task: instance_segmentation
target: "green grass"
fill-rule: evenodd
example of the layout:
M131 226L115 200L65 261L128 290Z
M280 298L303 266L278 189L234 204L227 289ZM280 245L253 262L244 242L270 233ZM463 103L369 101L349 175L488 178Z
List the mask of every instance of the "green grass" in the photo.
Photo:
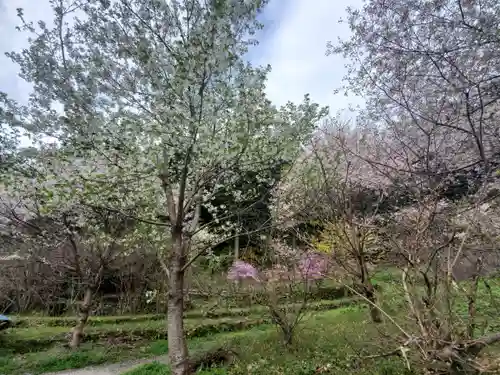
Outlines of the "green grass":
M18 327L22 328L31 327L46 326L71 327L75 325L75 316L52 317L40 316L13 316L12 318ZM107 316L93 316L89 319L88 326L94 326L112 324L121 324L131 322L142 322L156 320L165 320L165 314L142 314L140 315Z
M199 374L226 375L312 375L317 373L375 375L407 374L404 364L398 357L359 363L360 357L390 350L394 344L394 337L383 336L380 332L392 334L397 333L393 325L387 321L380 325L372 325L365 305L353 305L332 310L333 304L340 305L353 301L346 300L313 302L310 306L312 310L297 329L293 344L287 349L281 343L281 337L275 326L268 324L262 307L223 309L210 309L194 311L185 319L189 342L190 353L200 353L216 346L229 346L239 354L236 362L228 368L203 369ZM11 330L0 335L6 345L0 344L0 375L38 374L47 372L140 358L151 358L166 355L168 348L167 342L164 338L165 322L157 318L147 319L143 316L133 317L107 317L88 327L86 331L92 340L83 344L79 351L73 352L60 345L67 340L68 326L53 326L52 320L45 318L30 326ZM382 285L382 295L380 301L387 311L406 327L414 324L407 317L398 276L392 271L375 273L375 282ZM169 374L168 367L159 363L152 363L132 370L128 375ZM481 285L478 304L482 314L496 313L489 304L489 291ZM57 343L47 347L36 347L32 352L16 353L11 343L22 345L37 340L42 343ZM500 288L498 281L491 280L491 293L500 299ZM465 300L459 300L456 308L457 314L464 314Z
M168 374L170 373L169 368L168 366L157 362L154 362L149 364L143 365L133 370L127 372L123 375L161 375Z
M146 358L166 354L168 350L167 340L155 340L150 342L146 341L139 341L132 344L117 344L113 345L102 343L85 343L80 347L78 351L72 351L61 346L56 346L47 350L30 352L22 355L15 355L6 351L0 353L0 374L5 375L37 374L102 364L112 362L118 362L140 358Z
M197 315L193 312L192 316L197 316L197 318L185 318L185 325L189 336L199 336L205 334L231 330L239 327L243 328L257 324L266 316L267 308L259 305L251 308L221 309L210 314L197 311ZM85 329L86 341L98 341L104 338L127 336L129 338L160 339L166 334L165 314L161 321L155 316L150 320L143 320L144 316L136 320L125 320L120 323L110 323L110 321L120 321L116 316L101 320L99 324L91 324ZM71 326L64 323L60 326L55 326L52 319L36 320L36 324L23 328L17 327L3 333L2 337L4 341L17 342L22 347L34 348L48 346L55 343L63 343L69 341L67 336ZM352 298L346 298L333 301L318 301L309 303L306 309L314 311L328 310L358 302ZM95 320L91 318L90 323ZM43 322L48 323L43 326ZM202 315L210 315L205 317Z
M29 353L21 356L3 356L0 360L0 374L23 374L28 373L37 374L74 368L79 368L91 365L98 365L107 362L116 355L121 359L125 359L123 349L110 349L103 347L91 347L84 345L78 352L74 352L61 348L55 348L45 351Z
M143 340L156 340L166 338L166 321L161 321L127 323L122 325L103 325L96 327L88 327L85 331L85 341L100 344L116 345L116 343L130 345ZM2 334L1 339L3 346L12 348L16 353L23 354L30 351L36 351L56 345L62 346L69 341L69 329L65 327L40 327L12 329ZM198 337L223 332L246 329L266 322L266 318L259 316L251 316L245 317L238 316L217 319L185 320L185 329L188 337Z
M69 338L69 326L53 326L51 319L46 319L47 325L39 324L24 328L16 328L0 333L0 348L9 348L0 350L0 374L39 373L102 364L111 360L118 361L164 354L167 350L165 336L166 320L126 320L121 324L103 323L86 328L86 341L77 352L73 352L63 347ZM185 319L185 326L188 336L192 338L191 345L196 345L198 337L206 341L205 336L213 337L219 333L243 330L270 322L265 317L265 310L261 307L247 309L239 309L225 310L233 315L221 318ZM334 301L320 301L311 303L308 307L312 310L320 311L354 303L357 300L346 299Z
M193 319L220 318L238 316L258 315L266 312L267 308L265 306L255 305L250 307L224 308L216 308L217 304L185 312L185 318L189 320ZM91 316L88 321L87 325L91 327L98 326L103 329L112 325L117 325L140 324L155 321L164 321L166 314L142 314L144 315L106 316ZM17 328L44 327L71 327L75 325L75 317L66 317L14 316L13 319ZM337 303L342 304L352 299L347 297L333 300L327 300L311 301L307 306L312 310L320 310L322 306L330 305L334 306Z
M198 341L197 349L202 351L212 345L224 344L234 349L239 355L235 363L229 368L206 369L199 374L262 375L278 375L282 374L293 375L314 375L319 368L329 369L328 373L341 375L346 374L374 375L379 374L392 375L403 375L407 373L403 364L399 359L381 360L362 366L357 366L355 360L360 353L371 353L381 350L372 340L378 335L377 329L368 321L365 309L357 308L344 308L339 310L318 313L309 319L297 334L295 342L289 349L280 345L280 336L274 327L268 326L255 327L245 332L240 332L223 335L206 342ZM144 375L149 374L148 370L155 370L154 374L169 374L168 367L160 364L149 364L130 371L125 375Z
M332 369L330 373L343 374L351 373L352 361L357 355L358 351L371 352L377 348L372 341L377 335L377 331L369 321L367 312L363 308L347 307L342 309L320 312L309 316L297 333L296 339L290 349L282 347L279 333L273 325L261 325L244 331L217 334L209 337L192 338L189 342L191 352L203 351L215 345L227 345L235 349L239 356L235 364L229 369L219 369L204 373L238 374L313 374L316 367L329 365ZM20 375L28 372L32 374L100 364L107 361L111 358L115 361L166 354L168 348L165 340L156 340L149 342L141 342L128 346L112 346L84 344L79 352L72 352L59 347L46 351L30 353L20 356L7 356L0 364L0 374ZM400 361L382 361L377 364L378 373L371 370L372 366L356 372L360 374L403 374ZM158 365L151 365L145 368L137 368L133 374L150 373L141 371L163 371L165 367Z

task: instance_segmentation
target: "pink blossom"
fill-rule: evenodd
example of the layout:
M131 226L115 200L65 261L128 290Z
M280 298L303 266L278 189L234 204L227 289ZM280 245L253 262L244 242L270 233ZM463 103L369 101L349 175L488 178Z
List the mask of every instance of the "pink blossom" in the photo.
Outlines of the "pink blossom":
M328 266L326 258L322 255L317 253L310 252L303 255L300 260L298 264L298 269L303 278L316 280L324 278Z
M326 257L318 253L310 252L301 255L299 260L290 268L283 264L275 264L271 269L265 270L263 274L264 279L261 278L258 270L251 264L237 259L230 268L227 277L230 280L237 280L252 279L261 282L265 280L269 282L285 281L295 277L311 280L317 280L325 277L328 267L328 262ZM290 259L280 259L284 261L290 261Z
M259 279L258 270L254 266L249 263L240 260L236 260L231 267L228 273L227 279L232 280L253 279L258 281Z

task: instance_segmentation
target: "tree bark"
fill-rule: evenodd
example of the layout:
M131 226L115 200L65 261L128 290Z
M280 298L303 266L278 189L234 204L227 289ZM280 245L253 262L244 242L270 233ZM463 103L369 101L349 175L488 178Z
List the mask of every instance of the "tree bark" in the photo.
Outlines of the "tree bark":
M189 374L188 350L184 330L183 320L184 306L184 273L183 269L185 262L185 251L182 239L182 232L178 233L173 233L173 245L171 261L169 265L170 270L169 274L168 289L168 320L167 329L168 339L169 357L172 375L185 375Z
M193 272L192 267L189 267L185 270L184 275L184 285L185 291L183 296L184 300L184 309L187 310L191 309L193 305L191 299L190 292L192 284L193 278Z
M239 260L240 256L240 250L239 233L236 233L236 235L234 239L234 261L235 261ZM237 279L235 282L236 286L239 287L241 286L241 280Z
M85 291L83 300L79 308L79 314L78 321L76 325L73 329L72 337L70 343L70 348L77 349L80 345L82 340L83 334L84 329L86 325L90 314L90 310L92 301L92 290L89 286Z
M292 327L288 327L284 328L282 326L284 345L285 347L291 346L293 341L293 329Z
M239 233L236 233L234 240L234 260L239 260L240 256L240 250L239 237Z
M371 281L367 265L364 256L363 252L359 252L357 258L359 265L361 273L361 285L363 293L366 298L369 302L369 309L372 322L377 323L382 323L382 315L380 310L377 304L377 298L375 293L375 289Z
M78 348L82 340L83 335L83 331L87 323L89 317L94 293L99 290L100 283L103 277L105 268L105 263L101 263L97 274L91 283L91 284L86 287L83 300L79 308L79 316L77 325L73 329L72 340L71 338L70 347L74 349ZM108 247L102 259L107 259L112 248Z
M382 316L380 311L378 307L377 306L377 302L378 302L375 294L375 290L370 281L368 285L364 285L365 297L371 302L369 307L370 311L370 315L373 322L376 323L381 323L382 321Z

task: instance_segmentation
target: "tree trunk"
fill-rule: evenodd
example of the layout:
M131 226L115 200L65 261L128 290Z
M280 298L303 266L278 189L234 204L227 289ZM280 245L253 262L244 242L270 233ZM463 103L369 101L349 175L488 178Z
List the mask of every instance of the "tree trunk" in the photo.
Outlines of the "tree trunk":
M168 289L168 345L171 370L172 375L185 375L189 374L189 367L187 346L183 323L184 303L184 273L183 269L185 262L185 251L181 233L174 235L172 254L170 265Z
M70 348L74 349L78 348L82 340L83 335L83 331L87 323L90 313L91 306L92 304L93 294L99 290L99 286L104 274L105 267L105 263L101 263L99 270L96 276L90 285L86 287L83 300L79 308L79 316L77 325L73 329L72 339L70 343ZM103 260L107 258L111 249L112 248L108 247L102 259Z
M236 235L234 239L234 261L235 261L239 260L240 256L240 248L239 233L236 233ZM235 282L236 286L239 287L241 286L241 280L239 279L238 278Z
M369 309L372 322L377 323L382 323L382 315L380 310L377 304L377 298L375 293L375 289L371 281L368 268L363 251L359 251L357 255L358 266L359 266L361 273L361 287L364 295L369 302Z
M239 237L239 233L237 233L234 239L234 260L239 260L240 256L240 246Z
M366 298L370 301L369 306L370 314L371 318L374 323L381 323L382 321L382 316L380 311L378 307L377 306L377 302L378 302L376 297L375 290L370 280L368 280L370 279L366 280L363 286L363 290Z
M87 323L89 317L92 300L92 290L89 286L85 291L84 297L82 302L79 308L79 314L78 321L76 325L73 329L72 338L70 342L70 347L73 349L77 349L80 345L82 340L83 334L84 329Z
M289 345L290 347L293 341L293 327L287 326L286 327L282 327L283 337L284 346L288 347Z
M193 276L193 272L192 267L188 267L185 271L184 276L184 287L185 291L183 296L184 300L184 310L188 310L192 308L193 304L191 300L190 291L192 283Z

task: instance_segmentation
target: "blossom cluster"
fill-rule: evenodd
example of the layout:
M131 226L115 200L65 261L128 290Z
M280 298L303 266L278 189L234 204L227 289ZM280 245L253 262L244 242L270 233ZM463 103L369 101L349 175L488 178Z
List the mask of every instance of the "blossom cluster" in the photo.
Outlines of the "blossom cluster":
M228 279L236 281L237 280L251 279L256 280L260 280L258 271L254 266L249 263L240 260L236 260L233 264L228 273Z
M308 279L318 280L324 278L327 270L328 266L327 258L322 254L311 252L302 256L298 264L298 269L303 278Z
M230 268L228 274L228 279L233 281L240 280L245 280L252 279L260 282L264 280L271 281L281 280L289 278L290 275L296 275L301 278L308 280L318 280L325 277L327 270L328 263L326 257L320 253L304 253L297 263L293 266L291 270L281 264L277 264L270 269L265 271L261 274L258 269L251 264L237 259Z

